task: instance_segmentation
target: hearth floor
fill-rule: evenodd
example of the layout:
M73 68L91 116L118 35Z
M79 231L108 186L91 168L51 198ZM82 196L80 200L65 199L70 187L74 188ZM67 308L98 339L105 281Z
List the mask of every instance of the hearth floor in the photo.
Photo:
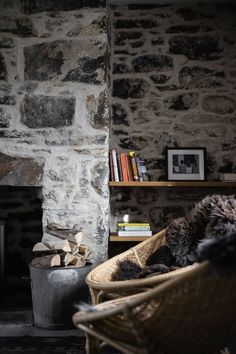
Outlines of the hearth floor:
M51 337L57 337L80 336L78 337L85 336L83 332L77 329L63 330L47 330L41 329L34 327L33 322L33 318L32 311L28 310L20 310L16 311L0 311L0 337L16 337L20 336Z

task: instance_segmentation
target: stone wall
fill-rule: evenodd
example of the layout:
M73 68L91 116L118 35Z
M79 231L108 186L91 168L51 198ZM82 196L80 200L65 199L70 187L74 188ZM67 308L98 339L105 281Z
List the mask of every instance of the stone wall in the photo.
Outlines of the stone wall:
M66 227L73 227L84 230L85 242L91 247L97 261L106 258L108 234L108 169L107 160L109 121L107 98L106 72L107 38L106 11L103 0L69 1L43 1L39 0L29 1L12 0L8 1L0 0L0 144L0 185L27 186L42 186L43 227L52 222L58 223Z
M236 172L236 127L236 47L235 43L236 31L236 5L224 3L214 5L197 5L191 8L183 6L138 6L134 5L114 7L110 8L111 41L110 39L111 55L110 75L111 89L112 119L110 145L120 151L134 150L145 159L151 180L165 179L165 156L164 152L166 147L207 147L207 178L211 180L217 178L220 172ZM130 190L114 192L112 198L112 225L114 229L117 218L127 212L134 218L143 218L142 214L152 222L155 229L164 224L169 217L180 215L187 211L191 204L206 194L216 192L212 190L196 192L180 190L158 192L154 189L139 191L135 190L135 194Z

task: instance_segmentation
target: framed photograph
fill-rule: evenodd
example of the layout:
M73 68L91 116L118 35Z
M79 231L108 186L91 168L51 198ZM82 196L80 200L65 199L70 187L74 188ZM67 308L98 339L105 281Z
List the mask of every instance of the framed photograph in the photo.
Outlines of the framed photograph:
M167 179L170 181L204 181L206 178L206 170L205 166L206 152L206 148L167 148L167 159L166 157L167 165Z

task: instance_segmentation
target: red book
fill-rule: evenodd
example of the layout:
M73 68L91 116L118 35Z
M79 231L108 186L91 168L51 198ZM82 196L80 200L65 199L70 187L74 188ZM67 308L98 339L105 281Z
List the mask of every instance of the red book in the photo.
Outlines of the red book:
M123 176L123 180L124 182L128 182L129 181L128 172L128 168L127 170L128 164L127 157L126 153L122 153L120 154L121 164Z

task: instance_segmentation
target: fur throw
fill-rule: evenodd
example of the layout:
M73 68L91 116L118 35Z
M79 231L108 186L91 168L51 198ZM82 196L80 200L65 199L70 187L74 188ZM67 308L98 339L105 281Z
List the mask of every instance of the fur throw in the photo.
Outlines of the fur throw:
M213 242L217 239L220 244L230 237L228 235L236 234L236 201L233 195L229 196L221 195L206 196L202 201L198 202L191 211L189 215L172 221L168 226L166 232L166 246L162 246L149 257L145 267L141 268L131 261L125 261L119 262L117 271L113 275L113 280L121 280L144 277L153 273L158 274L163 273L192 264L203 257L203 254L210 256L214 251L207 251L211 245L214 250L219 246Z
M166 239L166 243L176 260L176 266L183 267L193 263L197 260L197 250L199 242L204 242L209 239L215 238L221 235L225 235L229 233L236 232L236 201L233 195L229 196L214 195L205 197L203 200L197 203L190 213L188 217L185 217L172 221L167 228Z
M236 269L236 232L232 233L229 233L225 235L220 235L216 238L209 239L203 242L198 245L198 261L210 260L215 270L219 274L223 274L227 273L228 274L235 273Z

